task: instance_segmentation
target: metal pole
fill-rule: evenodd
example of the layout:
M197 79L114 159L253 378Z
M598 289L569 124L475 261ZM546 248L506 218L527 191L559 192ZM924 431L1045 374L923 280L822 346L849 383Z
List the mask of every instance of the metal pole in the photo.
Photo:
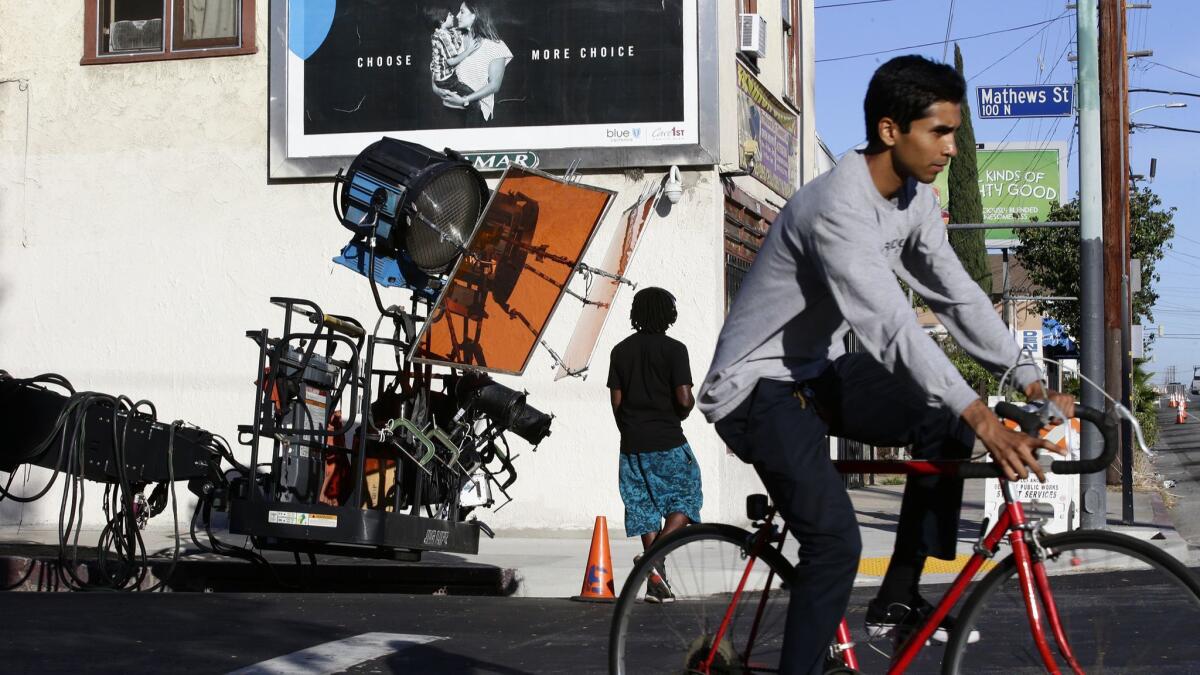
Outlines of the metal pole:
M1067 228L1078 228L1081 224L1077 221L1052 221L1048 222L1016 222L1006 223L1002 222L994 223L952 223L945 226L948 231L960 230L999 229L1044 229Z
M1077 4L1079 143L1081 303L1080 322L1081 369L1084 376L1097 383L1104 382L1103 261L1103 237L1101 195L1102 176L1101 163L1098 58L1099 41L1098 10L1096 0L1084 0ZM1081 527L1104 530L1106 523L1105 480L1103 472L1080 476ZM1082 432L1081 459L1098 457L1101 452L1099 432L1086 424ZM1085 383L1081 387L1081 403L1099 408L1105 407L1102 392Z

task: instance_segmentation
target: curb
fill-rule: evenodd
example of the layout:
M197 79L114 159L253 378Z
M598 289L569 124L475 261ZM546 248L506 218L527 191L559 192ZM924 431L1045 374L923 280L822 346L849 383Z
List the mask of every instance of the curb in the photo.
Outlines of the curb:
M324 560L316 567L272 560L271 568L238 560L180 559L173 568L170 558L150 558L150 572L142 583L142 589L150 588L169 575L163 592L239 592L371 593L488 596L511 596L517 591L519 584L517 570L473 563L434 563L352 564ZM0 592L63 592L72 590L61 582L57 557L0 555ZM96 561L79 562L76 575L86 580Z

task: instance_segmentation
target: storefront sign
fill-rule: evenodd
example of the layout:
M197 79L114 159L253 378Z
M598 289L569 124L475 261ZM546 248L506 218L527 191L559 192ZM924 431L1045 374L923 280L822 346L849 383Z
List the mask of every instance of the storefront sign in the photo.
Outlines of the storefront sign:
M797 173L798 132L799 126L798 116L776 98L739 61L737 65L738 101L738 154L740 167L786 199L791 197L798 186Z

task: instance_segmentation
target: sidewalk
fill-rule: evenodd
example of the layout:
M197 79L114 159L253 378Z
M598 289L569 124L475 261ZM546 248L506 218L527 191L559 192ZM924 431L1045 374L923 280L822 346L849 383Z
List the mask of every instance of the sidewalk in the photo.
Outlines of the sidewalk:
M498 532L495 540L482 540L478 562L514 569L518 583L516 595L534 597L563 597L579 594L590 541L591 530L565 532ZM858 516L863 543L863 551L856 586L874 586L880 583L891 553L903 486L870 486L849 491ZM1110 492L1107 500L1109 529L1141 539L1150 540L1188 564L1197 564L1200 560L1174 529L1161 508L1155 508L1156 494L1135 492L1136 524L1129 526L1120 525L1120 492ZM930 583L949 582L965 563L978 536L983 512L983 481L970 481L967 486L960 530L959 558L953 562L930 560L924 579ZM640 540L625 538L620 530L609 530L615 577L618 589L632 568L633 556L641 551ZM795 560L797 547L793 544L784 549L790 560Z
M320 567L296 566L290 553L273 552L268 555L285 581L329 592L359 591L501 595L525 597L567 597L579 594L590 545L591 528L575 530L537 531L500 531L493 541L482 537L477 557L427 553L421 563L399 563L350 558L322 557ZM870 486L849 491L859 519L864 544L857 585L870 586L879 584L890 556L903 486ZM175 574L185 590L276 591L260 570L241 560L198 552L185 535L180 548L186 557ZM1110 529L1153 542L1190 565L1200 562L1172 526L1154 492L1135 492L1136 525L1120 526L1120 493L1110 491L1107 501ZM10 586L28 572L28 559L49 560L57 557L57 529L0 528L0 583ZM930 583L949 582L965 562L979 533L983 510L983 481L968 481L960 534L959 558L953 562L931 560L924 578ZM610 546L618 591L631 569L634 555L641 551L640 539L624 537L620 529L610 529ZM166 574L174 542L171 530L154 529L143 533L147 549L156 559L155 570ZM94 545L100 532L86 531L80 535L80 545ZM25 587L39 590L37 569ZM796 552L794 543L784 553L794 561Z

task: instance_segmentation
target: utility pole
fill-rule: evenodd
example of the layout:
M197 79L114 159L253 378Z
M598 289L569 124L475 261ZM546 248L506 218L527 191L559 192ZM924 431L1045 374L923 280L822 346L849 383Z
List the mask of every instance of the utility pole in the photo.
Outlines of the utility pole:
M1122 75L1126 68L1122 42L1121 0L1099 0L1099 50L1103 236L1104 294L1105 390L1113 400L1120 401L1122 397L1122 376L1124 353L1121 348L1122 304L1121 298L1123 265L1125 196L1128 191L1124 157L1127 135L1122 102ZM1113 484L1118 477L1115 465L1106 470L1106 483Z
M1104 295L1105 389L1112 400L1123 400L1123 376L1125 357L1122 338L1125 265L1125 216L1128 191L1128 173L1124 156L1128 138L1128 129L1125 121L1123 76L1127 68L1126 57L1122 37L1124 32L1122 0L1101 0L1099 11L1100 32L1099 36L1101 145L1104 259ZM1108 467L1104 475L1107 484L1117 484L1120 479L1119 462Z
M1129 82L1127 24L1128 1L1120 0L1120 49L1122 58L1121 71L1122 151L1123 207L1122 212L1121 309L1121 403L1128 409L1132 409L1132 384L1133 370L1131 252L1131 207L1133 183L1131 175L1130 146L1131 119L1129 101ZM1120 479L1122 490L1122 523L1128 525L1134 523L1133 484L1133 441L1132 424L1123 420L1121 427Z
M1099 37L1101 144L1104 259L1104 296L1105 390L1113 400L1123 401L1125 351L1122 337L1124 321L1126 238L1125 217L1128 192L1128 174L1125 157L1129 130L1125 121L1123 78L1127 68L1124 40L1123 0L1101 0L1099 11L1100 32ZM1121 475L1118 462L1107 468L1103 476L1107 484L1117 484ZM1119 457L1123 459L1125 454L1122 447Z
M1096 0L1085 0L1077 4L1078 86L1080 150L1080 256L1081 292L1080 333L1081 367L1084 376L1094 382L1105 382L1105 365L1103 243L1101 196L1102 188L1099 77L1099 30ZM1090 529L1104 529L1106 525L1105 479L1103 473L1083 474L1080 481L1081 526ZM1098 431L1087 424L1082 431L1081 459L1089 459L1099 456L1101 439ZM1081 403L1099 409L1105 408L1103 394L1085 383L1081 387Z

